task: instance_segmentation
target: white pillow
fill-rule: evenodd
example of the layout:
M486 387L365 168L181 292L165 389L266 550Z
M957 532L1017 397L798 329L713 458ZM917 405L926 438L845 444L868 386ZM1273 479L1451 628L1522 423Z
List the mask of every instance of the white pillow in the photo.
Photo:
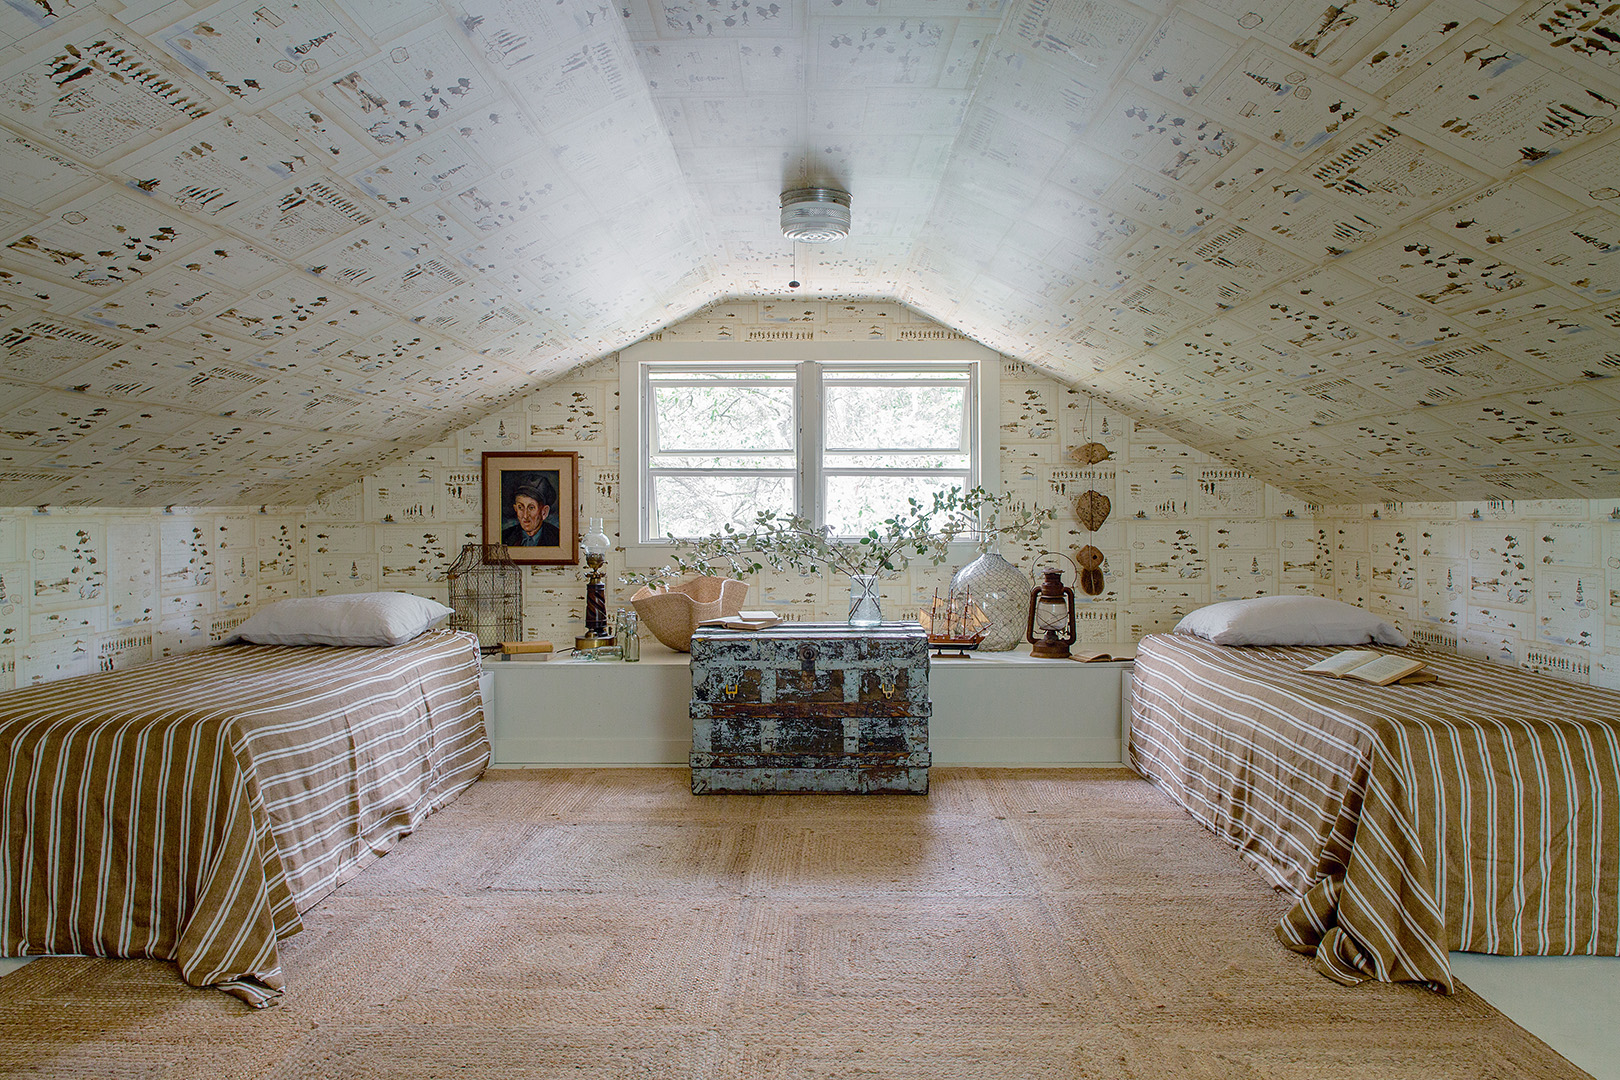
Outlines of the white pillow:
M257 644L363 646L385 646L405 643L451 615L452 609L429 599L401 592L376 592L279 600L267 606L239 625L223 644L244 641Z
M1354 605L1322 597L1291 594L1235 600L1213 604L1190 612L1173 628L1175 633L1197 636L1221 645L1270 645L1301 646L1373 643L1404 647L1408 640L1389 623Z

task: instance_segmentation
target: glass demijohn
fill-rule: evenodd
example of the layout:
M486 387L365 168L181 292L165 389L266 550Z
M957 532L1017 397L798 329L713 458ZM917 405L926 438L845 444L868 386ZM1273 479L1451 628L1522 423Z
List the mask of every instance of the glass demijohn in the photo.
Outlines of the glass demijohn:
M960 569L949 584L951 593L970 593L990 621L978 650L986 652L1011 650L1025 640L1025 621L1031 585L1028 577L1000 554L999 550L990 550Z

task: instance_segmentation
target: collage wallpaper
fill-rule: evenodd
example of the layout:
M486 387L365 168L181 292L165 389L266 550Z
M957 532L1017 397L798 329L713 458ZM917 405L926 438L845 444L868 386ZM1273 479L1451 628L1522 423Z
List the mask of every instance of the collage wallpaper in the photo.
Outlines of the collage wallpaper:
M302 505L489 416L521 414L530 391L725 297L873 297L899 302L1249 473L1319 502L1587 498L1613 494L1620 471L1620 9L1606 0L643 0L16 0L0 5L0 506ZM853 222L846 241L793 245L778 228L782 192L825 183L850 192Z
M1028 573L1040 549L1068 553L1090 541L1106 553L1106 592L1083 605L1083 635L1093 640L1124 639L1171 626L1188 607L1222 598L1288 589L1311 592L1326 580L1326 546L1307 505L1125 418L1025 365L1004 358L1001 376L1002 485L1027 504L1060 508L1040 543L1002 551ZM579 370L528 397L521 405L458 432L455 441L417 452L407 461L319 501L309 510L307 547L313 590L427 586L452 549L478 534L477 477L483 450L577 450L581 456L582 518L601 517L611 537L619 526L620 429L618 420L619 366L612 357ZM896 304L746 301L716 305L662 332L662 340L942 340L956 335ZM583 621L583 593L577 568L530 568L525 585L525 636L570 646ZM769 607L797 619L842 619L848 611L848 579L809 579L791 575L765 575L750 589L748 607ZM882 587L886 613L910 612L946 587L961 559L935 566L917 563ZM1093 538L1075 520L1073 499L1090 488L1110 496L1114 512ZM1098 466L1078 467L1067 451L1095 439L1114 453ZM610 607L626 606L633 589L617 582L623 554L610 561Z
M1386 615L1421 643L1535 668L1566 679L1620 687L1620 500L1316 505L1304 502L1144 427L1016 361L1003 358L1001 392L1002 485L1028 504L1056 507L1059 514L1040 544L1003 551L1028 573L1041 549L1067 553L1089 541L1104 551L1106 591L1080 604L1080 636L1091 642L1129 641L1171 628L1184 612L1208 602L1287 591L1337 596ZM581 518L600 517L614 536L620 519L619 363L612 357L574 371L512 407L308 506L97 510L0 510L0 687L107 669L187 650L217 640L258 605L283 596L393 589L446 598L443 572L465 543L480 541L480 456L487 450L575 450L581 455ZM663 332L665 340L940 340L954 333L894 304L741 301L715 305ZM567 647L583 625L583 579L579 567L525 569L524 637ZM794 619L842 619L847 609L847 582L780 574L755 581L747 605L771 607ZM883 585L884 612L897 617L944 588L962 558L938 566L918 565ZM1110 518L1091 536L1074 520L1073 499L1084 490L1101 490L1114 504ZM616 580L626 565L620 552L609 560L609 608L626 607L633 588ZM1068 452L1088 440L1104 443L1113 457L1090 467L1075 464Z
M1332 595L1386 616L1418 643L1536 670L1574 681L1620 689L1620 499L1594 500L1569 499L1478 503L1392 503L1324 507L1320 521L1332 544Z
M0 689L132 666L216 643L258 606L280 598L303 595L302 508L242 507L207 509L178 508L142 510L0 508Z

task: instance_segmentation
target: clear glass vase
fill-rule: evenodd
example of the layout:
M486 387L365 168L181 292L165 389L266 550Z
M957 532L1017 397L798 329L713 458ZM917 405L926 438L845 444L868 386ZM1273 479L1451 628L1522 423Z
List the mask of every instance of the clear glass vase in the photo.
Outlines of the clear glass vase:
M882 622L882 614L879 601L879 580L876 574L851 574L850 603L847 622L852 625L874 625Z
M950 584L951 595L960 597L966 594L983 610L989 621L984 639L979 646L979 651L1005 651L1015 648L1025 637L1032 584L1026 575L1002 556L998 550L991 550L957 571Z

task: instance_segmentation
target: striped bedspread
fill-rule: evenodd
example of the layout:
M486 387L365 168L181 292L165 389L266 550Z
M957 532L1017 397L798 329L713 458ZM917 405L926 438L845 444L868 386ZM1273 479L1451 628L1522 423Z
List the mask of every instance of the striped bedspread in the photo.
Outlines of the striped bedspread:
M270 1003L283 989L276 941L302 928L298 915L355 874L481 775L489 757L478 684L479 648L470 634L435 630L391 649L226 645L125 671L70 679L0 694L0 830L6 838L1 863L0 951L9 956L53 953L173 958L189 984L218 986L257 1006Z
M1285 945L1314 956L1319 970L1341 981L1418 981L1454 993L1448 951L1517 955L1620 955L1620 801L1620 693L1562 682L1502 665L1409 648L1439 675L1439 682L1383 687L1301 674L1299 669L1340 649L1225 647L1181 635L1152 635L1140 642L1134 671L1130 761L1199 820L1238 849L1271 883L1298 899L1277 930Z

